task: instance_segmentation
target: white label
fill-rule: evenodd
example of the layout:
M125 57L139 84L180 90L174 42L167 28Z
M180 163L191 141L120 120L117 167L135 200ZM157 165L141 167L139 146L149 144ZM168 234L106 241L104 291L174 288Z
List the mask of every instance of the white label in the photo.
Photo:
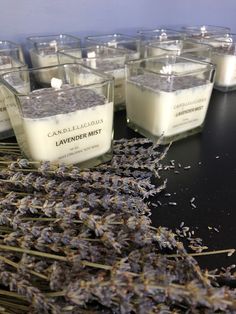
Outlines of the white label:
M55 116L39 119L35 119L23 118L23 125L30 158L34 160L43 160L56 161L68 163L79 163L102 155L110 149L112 140L113 114L113 103L106 103L106 104L81 110L67 114L60 114Z
M213 84L209 83L205 85L195 87L174 92L154 92L145 88L139 88L138 86L128 82L127 87L127 101L126 105L127 109L127 115L130 120L138 126L146 130L150 133L157 136L170 136L190 130L202 125L204 121L212 90Z

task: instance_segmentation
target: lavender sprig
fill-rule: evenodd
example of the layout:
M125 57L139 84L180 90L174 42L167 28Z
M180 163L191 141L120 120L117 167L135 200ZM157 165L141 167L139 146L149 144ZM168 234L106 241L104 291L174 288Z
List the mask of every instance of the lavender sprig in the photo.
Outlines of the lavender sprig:
M18 303L22 310L32 313L52 312L56 303L61 310L71 314L91 310L98 311L105 308L112 313L163 313L189 311L196 313L201 309L208 314L217 311L232 312L236 310L235 298L236 290L217 286L217 277L235 278L230 270L214 273L201 270L193 255L213 254L209 251L200 253L188 253L181 242L181 232L173 232L165 227L154 228L151 224L148 197L159 193L165 186L166 180L158 180L160 169L173 169L174 164L163 166L161 161L165 156L169 147L163 149L146 139L116 140L114 146L114 159L107 164L98 166L94 169L80 169L76 166L42 162L32 162L18 156L0 155L0 223L1 279L6 285L2 292L9 302L3 304L8 312L15 308ZM203 244L199 239L190 237L190 245L196 246ZM221 250L217 253L233 254L233 250ZM19 300L13 303L13 297ZM27 293L31 296L26 301Z
M37 311L41 311L41 313L48 313L53 312L51 313L59 314L60 312L59 308L51 301L45 298L41 292L40 291L40 290L30 285L32 284L26 280L22 280L19 275L6 271L1 271L0 274L0 280L1 284L7 287L9 287L10 291L15 291L21 296L23 296L32 304L33 308L37 309Z

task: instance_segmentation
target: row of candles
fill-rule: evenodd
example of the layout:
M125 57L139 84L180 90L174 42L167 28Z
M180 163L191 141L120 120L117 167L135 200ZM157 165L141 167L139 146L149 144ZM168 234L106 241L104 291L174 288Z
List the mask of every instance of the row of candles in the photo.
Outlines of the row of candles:
M213 87L224 92L236 89L236 68L235 37L227 27L213 26L195 26L176 30L168 29L140 30L137 36L118 34L88 36L85 40L86 46L82 48L80 39L70 35L38 36L28 38L30 58L33 68L28 69L20 46L11 42L0 41L0 138L6 138L15 135L23 154L31 160L45 160L79 164L83 166L92 166L109 160L112 156L113 111L126 109L128 126L155 142L158 140L165 144L202 130Z

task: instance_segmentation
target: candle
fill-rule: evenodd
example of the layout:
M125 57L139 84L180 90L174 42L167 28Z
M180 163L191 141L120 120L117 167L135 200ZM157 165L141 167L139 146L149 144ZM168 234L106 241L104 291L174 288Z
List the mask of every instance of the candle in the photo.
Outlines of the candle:
M209 43L213 48L212 55L212 63L216 64L216 68L215 89L225 92L230 91L236 89L236 34L229 34L223 38L222 37L207 39L205 42Z
M56 161L62 163L68 163L79 164L83 166L92 166L110 159L111 155L113 124L113 118L112 79L80 65L70 64L72 65L61 65L55 66L60 77L51 79L51 87L32 90L28 93L26 97L22 95L15 95L15 98L11 97L11 102L7 107L10 117L13 122L13 126L16 130L16 137L21 149L28 159L40 161L43 160ZM4 75L3 80L11 93L13 92L11 82L11 78L16 74L13 72ZM90 76L91 85L78 85L78 77ZM31 81L38 71L44 71L44 68L28 70ZM16 99L20 102L20 109L17 108Z
M220 53L219 49L218 53L214 53L212 58L212 62L216 64L217 68L216 75L215 84L215 88L223 91L234 90L236 89L236 56L234 55L230 55L226 54L222 51L220 51L224 53Z
M24 63L24 59L22 50L20 46L12 42L8 41L0 41L0 75L10 71L15 71L19 69L28 68ZM0 139L8 138L14 135L14 133L11 125L9 116L7 112L5 104L6 98L4 87L0 83Z
M114 77L114 109L117 111L125 108L125 62L127 58L126 52L122 49L116 49L105 46L91 46L82 50L82 54L86 57L82 58L78 58L74 53L74 49L68 49L64 51L59 51L58 54L59 62L62 63L69 62L74 63L80 63L84 64L89 67L96 69L106 74L110 75Z
M212 78L214 75L214 66L206 63L201 63L203 69L196 71L189 71L190 67L185 64L198 62L179 57L170 57L162 58L154 57L156 58L144 59L145 63L134 64L128 63L127 80L127 121L129 126L136 131L150 138L154 141L160 139L163 144L198 132L202 129L208 106L213 86ZM202 73L206 74L204 79Z
M80 39L70 35L60 34L61 35L39 36L29 37L28 40L30 46L29 51L30 56L32 65L35 68L40 67L44 67L51 66L59 64L58 63L57 51L61 49L66 49L73 48L75 53L79 57L81 57ZM49 70L43 73L37 78L40 83L50 84L50 78L57 75L57 73L50 73ZM52 67L50 70L52 71Z
M210 62L211 60L212 47L206 43L202 43L189 40L168 40L164 41L156 42L151 42L147 45L146 46L146 53L147 57L155 56L159 56L167 54L169 55L173 54L174 55L180 55L187 58L192 58L197 59L201 61ZM198 66L196 63L195 65L196 69Z
M185 34L182 32L173 30L165 29L152 29L150 30L140 30L138 31L138 35L141 41L140 55L142 58L147 57L147 54L146 45L149 45L151 43L158 43L172 40L174 41L181 40L185 38Z
M183 25L182 30L186 33L187 37L193 37L197 38L208 37L213 37L216 35L222 34L222 35L226 34L230 32L230 28L228 27L223 26L207 25L195 25L193 26L184 26Z
M140 39L136 37L127 35L119 34L108 34L106 35L89 36L85 39L87 47L88 46L101 45L105 45L112 48L117 48L122 50L126 53L128 60L135 60L140 58Z

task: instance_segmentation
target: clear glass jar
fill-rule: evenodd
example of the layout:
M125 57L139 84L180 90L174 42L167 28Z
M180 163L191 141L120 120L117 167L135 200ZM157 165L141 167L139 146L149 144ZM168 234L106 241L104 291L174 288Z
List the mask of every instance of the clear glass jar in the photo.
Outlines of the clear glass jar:
M125 50L126 55L127 53L128 60L135 60L140 58L140 41L137 37L114 33L116 34L99 35L93 36L89 36L85 38L86 46L103 45L101 46L105 45L112 48L117 48Z
M26 69L27 67L25 64L23 53L21 46L17 44L10 41L0 41L0 75L4 74L4 73L12 71L16 71L20 69ZM8 138L9 137L14 136L14 134L7 111L5 104L5 98L2 85L0 82L0 139Z
M222 35L229 33L231 28L223 26L205 25L196 25L194 26L183 26L182 28L188 37L193 37L197 38L206 37L214 37L215 35L224 34Z
M126 73L127 81L126 88L127 122L129 127L149 138L155 142L159 140L163 144L185 137L198 132L202 130L208 106L212 91L215 71L215 66L209 63L202 62L176 56L166 56L162 57L155 57L134 61L127 62Z
M33 68L50 66L58 64L57 51L61 49L73 49L77 50L78 56L81 56L81 42L79 38L70 35L64 34L57 34L59 35L40 36L36 36L28 37L27 39L29 47L29 53L31 61ZM50 77L53 76L53 73L48 76L42 76L43 74L46 75L46 73L41 73L41 76L38 76L39 83L46 83L46 84L50 83Z
M212 61L216 66L216 75L214 88L221 91L226 92L236 90L236 34L229 34L223 37L221 36L214 38L205 39L204 43L205 42L212 46Z
M139 37L141 41L141 46L140 50L142 59L147 57L146 52L146 45L148 45L151 43L158 43L169 40L181 40L185 38L185 34L182 32L173 30L165 29L151 29L147 30L139 30L138 33Z
M207 62L211 62L211 58L212 48L211 46L204 43L197 42L189 40L168 40L166 41L156 42L152 42L145 47L147 57L158 56L169 55L173 54L174 55L181 55L182 57L193 58L198 60Z
M114 107L115 111L125 109L125 63L128 58L127 54L123 49L113 48L106 46L96 45L98 46L90 46L82 49L82 54L83 58L78 58L74 49L68 49L58 52L59 63L63 64L64 62L71 63L80 63L97 70L108 75L114 76Z
M77 64L66 64L54 66L15 72L7 73L2 76L2 81L4 85L7 98L6 105L18 143L23 153L28 159L36 161L49 161L53 162L78 164L83 167L89 167L110 160L112 156L113 122L113 79L84 66ZM39 87L35 78L44 74L49 75L49 73L56 73L56 77L51 77L51 84L45 88ZM21 82L21 86L19 89L19 82ZM14 84L18 81L18 85Z

